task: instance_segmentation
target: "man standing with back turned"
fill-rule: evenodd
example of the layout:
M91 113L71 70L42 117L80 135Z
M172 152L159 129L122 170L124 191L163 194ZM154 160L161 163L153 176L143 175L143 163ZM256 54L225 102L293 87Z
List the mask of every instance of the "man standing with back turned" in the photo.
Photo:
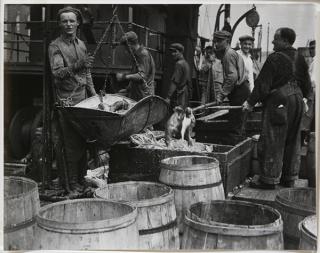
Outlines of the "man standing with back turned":
M49 46L49 54L51 69L54 81L54 87L56 98L56 102L61 105L72 106L80 102L88 97L96 94L94 89L91 75L89 69L92 65L94 58L88 55L86 49L85 45L76 35L78 26L81 24L82 20L80 11L71 7L66 7L59 10L57 18L61 29L61 36L54 40ZM77 194L83 190L82 183L84 171L86 167L86 144L82 137L78 135L67 120L60 113L59 122L61 127L66 156L67 170L67 178L60 176L60 179L65 181L66 189L70 188L71 192Z
M296 49L292 47L296 37L294 30L287 28L278 28L275 33L273 43L275 52L269 55L256 81L252 93L248 99L243 105L243 110L247 110L251 111L254 105L258 102L262 102L264 107L262 123L262 131L259 142L258 150L261 172L259 180L251 182L251 186L255 188L268 189L275 189L277 184L281 184L286 187L293 187L296 179L298 179L300 164L301 134L300 131L302 117L304 109L303 97L308 97L311 91L311 85L308 71L308 67L303 56L299 55Z

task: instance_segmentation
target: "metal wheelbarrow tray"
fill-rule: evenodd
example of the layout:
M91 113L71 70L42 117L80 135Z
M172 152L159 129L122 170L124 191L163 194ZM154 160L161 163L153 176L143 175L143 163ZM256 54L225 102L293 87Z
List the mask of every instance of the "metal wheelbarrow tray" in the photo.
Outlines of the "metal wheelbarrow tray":
M97 109L100 102L98 95L89 98L73 106L67 107L57 107L84 139L95 140L103 147L107 148L120 141L129 138L130 135L138 133L148 126L158 123L166 117L168 113L169 107L165 100L158 96L149 96L137 102L121 95L111 94L106 94L103 98L103 105L110 105L118 101L124 100L128 102L129 106L128 110L124 110L117 112L106 111Z

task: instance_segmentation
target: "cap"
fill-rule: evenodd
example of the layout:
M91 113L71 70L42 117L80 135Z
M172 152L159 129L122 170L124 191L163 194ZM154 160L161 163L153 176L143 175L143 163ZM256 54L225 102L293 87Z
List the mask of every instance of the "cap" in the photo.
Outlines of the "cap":
M174 51L176 50L182 53L184 52L184 46L182 44L178 43L172 43L169 48L169 50Z
M57 16L57 21L60 21L60 15L63 13L68 12L72 12L76 15L78 20L81 25L83 21L82 15L79 9L74 8L70 6L66 6L68 7L65 7L59 10Z
M130 32L127 32L122 36L120 40L120 44L124 45L128 43L130 44L134 44L138 41L138 37L136 33L132 31L128 31Z
M254 41L255 39L255 38L249 35L242 35L244 36L240 36L239 39L240 42L247 40L249 40Z
M227 31L222 30L220 31L214 32L214 34L213 38L216 39L227 39L231 38L231 33Z

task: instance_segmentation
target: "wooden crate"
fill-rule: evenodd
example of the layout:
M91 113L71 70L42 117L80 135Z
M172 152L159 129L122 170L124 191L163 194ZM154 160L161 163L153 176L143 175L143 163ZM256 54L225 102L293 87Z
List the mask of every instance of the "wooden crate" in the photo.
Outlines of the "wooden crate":
M110 155L110 181L114 182L130 180L145 180L157 182L160 174L160 161L165 158L169 157L187 155L202 155L217 158L220 164L220 171L226 195L236 186L240 184L250 172L250 165L252 145L252 138L241 138L236 145L227 145L213 144L213 152L196 152L173 150L155 149L151 149L140 147L130 147L128 142L115 145L111 148Z

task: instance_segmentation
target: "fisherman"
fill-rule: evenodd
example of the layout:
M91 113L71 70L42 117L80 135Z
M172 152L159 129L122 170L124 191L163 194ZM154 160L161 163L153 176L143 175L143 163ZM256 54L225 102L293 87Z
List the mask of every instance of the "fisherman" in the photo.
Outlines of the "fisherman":
M221 90L221 86L223 81L223 77L221 61L217 59L212 47L213 46L207 46L205 49L205 56L201 65L200 72L200 78L204 81L202 86L201 92L202 90L201 100L202 104L203 104L214 101L216 98L216 93L217 93Z
M189 91L191 84L191 77L190 68L188 62L184 58L183 53L185 48L179 42L171 44L169 49L173 58L175 62L174 70L172 76L168 94L166 100L167 102L171 103L171 108L175 108L175 106L181 106L184 110L188 106L189 102Z
M245 69L244 61L240 55L230 47L230 43L231 35L229 32L222 30L214 33L213 41L217 57L221 60L223 72L223 82L220 93L218 91L216 100L218 104L221 104L226 96L228 99L231 106L241 106L248 97L250 93L248 80L246 80ZM228 136L232 142L238 141L238 137L242 134L242 126L244 122L244 115L240 109L234 109L229 111L228 118L231 128L228 134Z
M197 47L196 45L193 58L192 78L192 93L190 96L192 100L200 100L201 92L200 94L199 81L199 72L200 62L202 54L201 49L198 45Z
M251 182L251 186L255 188L270 189L275 189L278 183L286 187L293 187L296 179L298 179L300 164L300 148L301 150L300 124L304 109L303 97L308 97L311 91L311 85L308 71L308 67L303 56L299 55L296 49L292 47L296 37L295 31L290 28L278 28L275 33L273 43L275 52L269 55L255 83L254 88L249 98L243 103L243 110L251 111L254 105L258 102L262 102L264 107L262 123L262 134L261 132L258 148L261 171L259 180Z
M88 54L84 43L76 36L78 27L82 24L82 19L80 11L71 7L66 7L59 10L57 17L59 25L61 29L61 35L49 44L49 57L54 83L54 87L57 103L62 106L72 106L80 102L88 97L96 95L91 75L89 71L93 64L94 58ZM59 177L64 182L66 189L70 189L71 193L76 194L83 191L82 181L86 164L86 144L84 140L73 128L64 116L59 111L59 121L62 132L62 140L65 150L68 178ZM66 187L67 182L70 184Z
M154 95L155 91L154 83L155 71L155 64L153 58L151 54L146 48L139 44L137 35L134 31L129 31L122 36L120 40L120 44L125 46L126 49L132 57L133 62L131 74L120 73L116 73L116 77L119 82L126 80L128 80L129 84L126 89L120 90L119 93L134 100L138 101L150 95Z
M254 63L251 55L250 52L252 50L254 41L255 40L254 37L253 37L249 35L245 35L240 37L239 36L240 45L241 49L237 51L242 57L244 61L246 74L246 77L249 83L250 92L251 90L252 92L254 85Z

